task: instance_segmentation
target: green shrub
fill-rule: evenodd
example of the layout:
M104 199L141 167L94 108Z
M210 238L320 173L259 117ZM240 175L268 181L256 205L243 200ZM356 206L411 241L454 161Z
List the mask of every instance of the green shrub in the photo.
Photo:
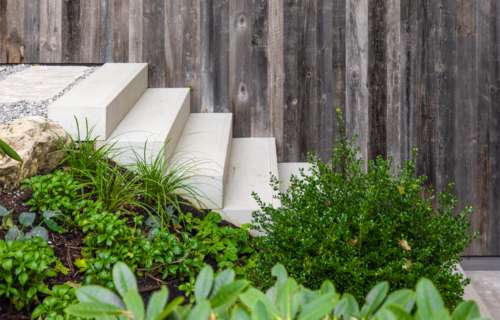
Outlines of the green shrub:
M259 253L258 262L252 277L261 285L268 286L271 282L270 268L277 263L283 264L294 278L313 288L318 288L325 279L331 279L340 290L350 292L358 299L364 296L372 286L381 281L388 281L393 288L413 287L421 277L429 278L441 291L448 306L453 306L461 300L465 281L461 275L454 272L454 265L459 262L460 255L471 241L470 224L470 210L465 210L455 216L455 200L449 192L439 193L436 199L433 191L424 186L425 178L416 176L414 162L410 161L403 165L398 174L391 174L391 162L380 158L370 161L366 172L356 150L345 138L334 147L331 163L312 158L312 167L308 173L303 172L299 177L292 177L289 190L278 195L282 207L276 207L263 203L256 197L262 210L254 213L255 228L267 236L258 238L257 247ZM273 178L273 186L278 191L278 181Z
M47 175L33 177L24 181L23 186L32 190L32 198L25 203L35 211L59 211L66 214L70 214L75 209L75 205L81 197L82 188L81 184L76 181L71 174L62 170L59 170Z
M56 257L51 247L42 239L37 237L28 240L0 241L0 299L7 299L19 310L39 301L39 297L42 293L47 294L49 290L45 282L49 278L57 274L56 268L63 266Z
M64 309L73 304L77 303L78 301L75 294L75 288L65 284L53 286L47 296L43 299L42 303L37 306L33 311L31 315L32 319L55 320L73 320L82 319L82 318L71 316L65 313Z
M181 305L183 298L176 298L168 304L168 291L165 287L152 295L146 307L139 293L135 277L131 270L124 263L117 263L113 269L113 276L117 294L99 286L86 286L79 288L76 292L79 302L66 308L66 312L71 315L95 319L106 317L113 319L120 317L137 320L185 319L257 319L261 320L270 319L332 320L381 319L409 320L407 319L466 320L482 319L477 305L473 301L463 302L451 313L445 308L442 298L430 280L423 279L418 282L415 291L403 289L390 293L388 282L379 283L371 289L361 307L353 296L347 293L340 295L330 281L324 281L319 290L310 290L299 285L293 278L289 278L286 271L282 265L276 265L271 272L277 279L270 291L266 294L250 286L250 282L244 279L236 280L234 271L226 270L215 275L211 267L205 267L198 275L195 286L196 305Z

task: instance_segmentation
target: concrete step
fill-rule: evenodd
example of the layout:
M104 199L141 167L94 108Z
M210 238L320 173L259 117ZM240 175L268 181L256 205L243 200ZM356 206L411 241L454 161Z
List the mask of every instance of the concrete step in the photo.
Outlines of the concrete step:
M147 63L106 63L87 78L78 84L54 103L48 107L48 118L61 124L75 139L78 135L75 116L80 125L80 134L85 136L85 121L87 120L90 127L93 127L93 135L101 139L107 139L120 122L134 105L147 88Z
M274 192L270 184L270 180L271 174L278 177L278 170L275 138L236 138L232 140L232 144L227 181L224 192L224 206L221 212L222 217L227 221L238 226L252 221L252 212L259 209L258 205L252 196L252 192L256 192L264 202L279 206L279 201L273 198Z
M189 183L200 193L199 204L203 209L221 209L223 204L224 180L228 165L231 147L232 131L232 114L228 113L194 113L190 114L176 148L171 163L190 168L190 179Z
M190 110L189 88L157 88L153 89L147 89L134 106L120 123L107 140L100 143L113 144L118 153L112 158L117 162L123 165L131 165L136 163L138 154L142 159L145 155L147 161L151 161L162 151L167 160L171 157L183 130L185 124L188 118Z
M307 174L308 170L311 166L311 164L304 162L290 162L286 163L279 163L278 165L280 184L280 192L286 192L290 185L290 179L292 175L299 177L300 175L300 169L304 169L304 173Z

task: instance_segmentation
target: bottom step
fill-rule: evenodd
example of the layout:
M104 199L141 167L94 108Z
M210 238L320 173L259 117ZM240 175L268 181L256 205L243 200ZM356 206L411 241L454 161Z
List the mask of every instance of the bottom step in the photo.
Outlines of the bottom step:
M264 202L279 206L279 201L273 197L274 192L270 184L270 180L271 174L278 177L278 171L275 138L234 138L232 142L231 154L229 162L228 174L226 187L224 191L224 207L221 213L223 219L237 226L252 222L252 212L260 208L252 196L252 192L256 192Z

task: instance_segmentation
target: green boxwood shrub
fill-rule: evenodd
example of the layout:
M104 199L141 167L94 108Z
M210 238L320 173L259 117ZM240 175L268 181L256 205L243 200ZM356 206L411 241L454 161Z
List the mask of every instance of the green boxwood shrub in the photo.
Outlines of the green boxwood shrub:
M335 145L331 162L311 159L312 167L309 172L303 172L297 177L292 177L290 187L286 193L279 193L280 208L258 201L262 210L254 213L255 222L254 228L268 235L259 239L256 245L259 255L252 277L261 286L270 286L272 278L269 270L277 263L283 264L294 278L312 288L318 288L325 279L331 279L339 290L352 293L359 299L367 294L370 288L380 281L388 281L392 288L414 287L418 279L425 277L430 279L442 293L447 305L453 306L460 301L466 281L461 275L454 272L454 265L459 262L459 256L471 241L469 208L455 215L455 199L450 192L436 193L424 186L425 178L416 176L414 161L406 162L396 175L391 172L391 162L380 158L369 162L367 171L357 155L357 151L345 137ZM273 185L278 191L278 181L273 179Z

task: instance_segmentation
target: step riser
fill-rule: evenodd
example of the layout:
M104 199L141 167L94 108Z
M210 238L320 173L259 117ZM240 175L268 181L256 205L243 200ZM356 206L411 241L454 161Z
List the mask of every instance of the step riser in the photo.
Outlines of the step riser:
M86 134L85 129L87 122L92 131L92 135L101 139L107 139L120 122L134 105L147 88L147 64L105 64L54 103L48 107L48 118L62 125L65 130L75 138L84 138ZM75 117L80 127L80 132L78 132Z
M151 163L162 151L164 159L168 159L173 153L181 135L185 124L189 116L190 108L190 100L189 89L181 89L172 88L168 89L148 89L133 108L121 122L108 140L99 142L100 145L104 144L113 145L119 153L113 157L113 160L123 165L133 165L137 163L137 157Z
M171 162L173 165L178 164L190 166L190 178L187 182L198 191L199 195L198 199L188 199L198 201L197 205L204 209L221 209L223 204L224 183L226 175L231 147L232 131L232 114L217 114L204 113L200 114L191 114L187 122Z
M238 226L252 221L252 212L259 209L257 202L252 198L252 192L256 192L265 203L270 203L275 206L280 206L279 200L273 197L274 191L270 185L270 181L271 175L278 177L278 169L276 147L274 138L235 138L232 143L232 147L227 181L225 188L224 201L224 207L221 212L224 219Z

